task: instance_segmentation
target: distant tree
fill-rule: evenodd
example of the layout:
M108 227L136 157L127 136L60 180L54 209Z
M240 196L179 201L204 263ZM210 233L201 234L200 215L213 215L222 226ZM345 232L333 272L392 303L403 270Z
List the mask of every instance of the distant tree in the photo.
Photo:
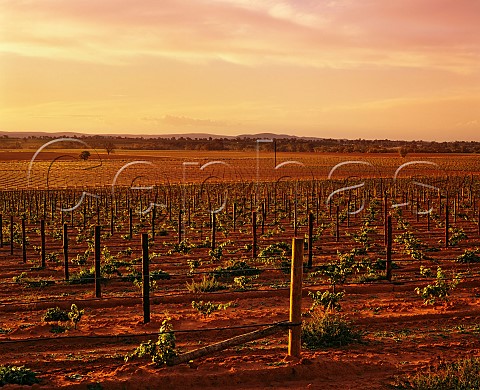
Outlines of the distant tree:
M408 152L407 148L403 146L399 148L399 155L403 158L407 156Z
M110 141L105 141L103 145L103 146L106 151L108 155L114 151L115 147L115 145Z
M88 151L82 151L79 156L80 159L85 161L88 160L91 155L92 154Z

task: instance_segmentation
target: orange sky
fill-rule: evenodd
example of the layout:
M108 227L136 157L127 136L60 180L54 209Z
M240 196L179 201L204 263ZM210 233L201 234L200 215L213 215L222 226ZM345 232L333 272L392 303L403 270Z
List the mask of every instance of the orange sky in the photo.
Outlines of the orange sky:
M322 137L448 140L480 140L480 1L474 0L106 0L0 0L0 131L78 131L90 133L141 133L148 134L204 132L223 134L270 132Z

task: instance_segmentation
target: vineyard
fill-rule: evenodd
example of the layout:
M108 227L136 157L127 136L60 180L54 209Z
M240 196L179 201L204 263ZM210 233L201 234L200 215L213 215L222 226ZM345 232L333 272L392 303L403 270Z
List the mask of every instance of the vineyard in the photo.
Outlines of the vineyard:
M104 388L181 388L186 387L291 388L383 388L419 369L436 369L444 363L479 356L480 318L478 304L480 297L480 168L478 159L471 156L370 157L344 155L284 154L275 162L271 153L200 153L194 158L187 154L175 153L104 156L94 155L86 162L56 151L30 162L31 154L0 163L0 297L0 365L24 366L36 373L39 387ZM302 359L287 357L287 330L293 326L289 321L292 238L303 238ZM283 329L271 335L170 367L181 354L272 325ZM339 327L335 333L318 336L330 321Z

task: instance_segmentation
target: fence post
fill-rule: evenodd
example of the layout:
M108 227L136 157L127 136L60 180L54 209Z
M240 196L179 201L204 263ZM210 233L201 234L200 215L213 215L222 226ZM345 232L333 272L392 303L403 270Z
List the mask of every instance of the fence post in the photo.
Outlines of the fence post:
M216 214L212 212L211 213L211 250L214 250L216 246Z
M4 247L3 246L3 217L1 213L0 215L0 248Z
M41 267L44 268L46 267L46 257L45 238L45 221L42 219L40 222L41 245Z
M387 215L387 235L386 256L386 279L391 282L392 274L392 261L391 257L392 253L392 219L391 215Z
M142 237L142 280L143 292L142 297L143 301L143 305L144 323L150 323L150 296L149 298L150 286L149 263L148 234L143 232Z
M68 228L67 223L63 223L63 243L64 263L64 269L65 281L69 281L69 274L68 253Z
M313 213L310 212L308 218L308 268L311 269L313 264L313 222L314 218Z
M336 209L336 242L339 242L340 237L339 220L339 207L337 204Z
M23 263L26 263L27 259L26 252L26 232L25 221L25 217L22 217L21 223L22 233L22 253Z
M447 199L445 203L445 248L448 248L449 244L449 213L448 196Z
M233 232L237 231L236 230L236 221L237 207L236 200L233 204Z
M100 258L100 239L101 227L97 225L96 227L95 225L94 238L94 245L95 267L95 297L97 298L101 298L101 286L100 281L101 281Z
M10 217L10 254L13 255L14 249L14 218L12 214Z
M299 358L301 354L301 312L302 290L303 263L304 247L304 238L292 238L292 257L291 274L290 297L290 310L289 321L293 324L289 330L288 355Z
M131 208L129 208L129 239L132 239L133 235L133 212Z

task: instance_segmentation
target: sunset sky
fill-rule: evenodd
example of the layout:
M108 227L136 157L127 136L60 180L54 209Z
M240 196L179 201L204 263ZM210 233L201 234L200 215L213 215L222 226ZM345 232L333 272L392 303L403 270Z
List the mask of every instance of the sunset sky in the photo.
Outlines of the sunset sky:
M0 131L77 131L89 133L127 133L150 134L199 132L231 135L247 133L270 132L332 138L459 140L480 140L480 0L110 0L0 0Z

